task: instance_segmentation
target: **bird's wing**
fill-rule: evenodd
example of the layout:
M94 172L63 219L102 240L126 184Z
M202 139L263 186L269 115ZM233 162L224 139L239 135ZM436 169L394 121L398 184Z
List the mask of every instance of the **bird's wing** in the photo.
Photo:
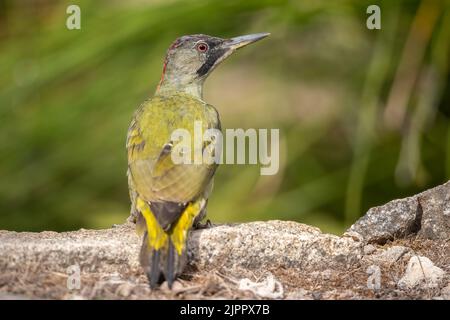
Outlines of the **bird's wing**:
M203 130L210 128L220 128L220 124L216 113L203 105L199 105L198 100L190 101L181 100L175 103L169 99L150 102L138 111L130 127L127 140L129 170L134 187L139 195L147 201L152 202L162 201L180 203L187 203L203 192L213 175L216 168L216 164L175 164L172 160L173 143L170 139L173 130L183 128L193 134L194 121L202 121Z

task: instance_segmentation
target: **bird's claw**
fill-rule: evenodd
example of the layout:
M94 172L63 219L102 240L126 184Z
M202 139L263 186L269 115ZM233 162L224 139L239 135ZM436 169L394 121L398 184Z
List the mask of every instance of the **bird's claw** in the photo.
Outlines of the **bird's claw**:
M211 219L207 219L205 223L198 222L195 226L195 229L206 229L214 227L213 223L209 220Z

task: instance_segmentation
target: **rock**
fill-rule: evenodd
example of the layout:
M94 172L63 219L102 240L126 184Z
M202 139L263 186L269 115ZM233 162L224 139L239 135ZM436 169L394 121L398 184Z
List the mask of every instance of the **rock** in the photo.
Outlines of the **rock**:
M99 230L82 230L62 233L50 232L33 233L25 232L20 233L16 232L0 231L0 268L3 272L8 271L22 272L28 268L32 268L36 272L56 272L68 275L77 270L81 271L81 276L87 272L96 272L110 274L135 272L139 270L138 254L140 246L140 241L131 223L111 229Z
M235 289L237 283L230 280L247 277L240 284L242 290L251 291L258 297L283 297L294 299L336 299L363 298L364 292L355 288L366 288L367 275L363 270L383 264L383 272L388 271L392 264L408 259L412 250L402 246L411 243L411 248L418 248L422 254L442 258L439 265L448 265L447 253L449 235L450 199L450 182L409 198L393 201L383 206L371 209L348 230L343 237L323 233L317 228L295 222L283 221L271 221L221 225L193 231L190 236L187 248L190 265L179 282L175 282L172 290L164 290L165 284L158 290L150 290L138 260L142 240L136 235L133 223L129 222L103 230L80 230L72 232L43 232L39 233L0 231L0 299L19 293L31 298L37 297L64 299L124 298L129 299L141 298L246 297L243 291L230 290L228 283ZM402 290L422 285L433 287L439 286L446 277L444 272L425 257L413 257L409 261L405 274L398 282L391 277L392 284L375 294L387 297L423 297L420 290ZM400 240L398 245L389 244L384 248L373 243L382 244L412 234L431 239L422 247L423 239ZM211 282L212 274L222 279L219 286L212 286L206 292L204 286ZM256 282L249 281L269 271L277 276ZM437 298L448 299L450 289L434 290ZM81 288L68 288L69 280L81 284Z
M384 250L380 250L375 254L374 254L367 258L373 263L378 264L392 264L396 262L402 257L410 251L410 249L403 246L393 246Z
M320 300L324 297L323 296L322 292L314 291L313 293L312 291L312 296L313 300Z
M434 265L432 261L426 257L418 256L412 256L409 261L404 276L398 281L398 286L403 289L411 289L419 286L426 288L434 288L439 286L445 275L444 271L438 267Z
M118 286L115 292L118 296L125 297L126 297L130 296L135 285L129 282L124 282Z
M376 243L383 244L396 237L403 237L413 232L416 228L416 220L418 209L418 200L414 197L392 201L387 204L382 206L372 208L361 218L354 224L350 228L346 233L348 234L351 232L360 234L364 241L368 243Z
M364 255L369 255L375 252L376 251L376 247L374 245L370 244L364 246L363 251Z
M264 270L272 268L293 268L303 272L309 272L334 268L345 268L361 259L361 244L350 239L321 233L319 229L295 222L281 221L269 221L265 222L256 222L234 225L224 225L196 231L191 238L191 261L199 268L207 270L217 268L239 274L239 269L250 270Z
M441 297L445 300L450 300L450 282L448 285L441 290Z
M322 299L332 300L339 299L348 300L352 299L356 299L358 298L357 294L353 291L349 289L343 290L345 291L339 291L335 289L324 293Z
M319 229L294 222L280 221L269 221L230 225L224 225L193 231L188 244L188 255L193 265L202 270L218 269L238 275L239 270L264 270L272 268L293 268L302 272L307 272L332 268L345 268L360 258L361 245L350 239L321 233ZM128 223L111 229L99 230L84 230L60 233L53 232L23 233L0 231L0 271L22 272L31 267L36 272L56 272L68 275L77 269L82 274L96 272L100 273L124 275L131 273L142 273L138 258L141 240L135 233L133 224Z
M450 182L440 187L424 192L418 196L421 212L421 226L419 234L428 239L450 239Z
M306 290L302 288L300 288L295 291L291 292L286 295L286 300L313 300L313 298L311 294Z
M418 195L402 199L392 201L382 206L372 208L346 231L345 236L355 239L361 239L367 243L376 243L383 244L390 240L398 238L402 238L412 234L418 234L430 239L446 239L450 238L450 181L442 185L426 191Z
M284 292L283 285L278 281L275 278L272 274L269 274L266 279L261 282L254 282L249 279L245 278L240 280L239 283L238 290L245 291L249 291L258 297L263 298L276 299L280 299L284 297Z
M172 287L173 288L169 289L168 283L169 282L165 281L160 285L159 290L164 291L168 293L173 292L175 293L180 291L183 290L183 286L180 282L176 280L172 285Z

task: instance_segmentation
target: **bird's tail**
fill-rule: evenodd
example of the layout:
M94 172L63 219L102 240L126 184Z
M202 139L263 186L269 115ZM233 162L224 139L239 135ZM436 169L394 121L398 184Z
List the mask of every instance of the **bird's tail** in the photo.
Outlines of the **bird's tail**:
M165 245L158 249L150 246L148 239L148 233L146 230L143 240L140 256L141 265L143 266L149 281L150 287L155 288L165 279L167 280L169 288L171 288L174 281L181 273L186 264L186 249L179 255L176 251L170 237L167 237Z
M147 203L138 199L137 205L145 220L146 228L141 249L140 258L141 263L147 275L151 288L155 288L161 282L164 277L167 281L170 289L174 281L182 272L187 262L187 249L186 247L188 235L194 220L201 210L204 200L190 203L169 230L165 231L160 226Z

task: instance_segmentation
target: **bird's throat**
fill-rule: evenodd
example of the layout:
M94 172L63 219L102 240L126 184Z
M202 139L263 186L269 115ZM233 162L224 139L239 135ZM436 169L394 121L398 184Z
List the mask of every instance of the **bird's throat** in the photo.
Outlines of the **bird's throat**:
M164 80L162 80L159 84L156 90L156 94L163 95L168 95L172 94L176 92L180 92L188 94L192 96L201 100L203 99L203 83L196 82L188 83L182 83Z

